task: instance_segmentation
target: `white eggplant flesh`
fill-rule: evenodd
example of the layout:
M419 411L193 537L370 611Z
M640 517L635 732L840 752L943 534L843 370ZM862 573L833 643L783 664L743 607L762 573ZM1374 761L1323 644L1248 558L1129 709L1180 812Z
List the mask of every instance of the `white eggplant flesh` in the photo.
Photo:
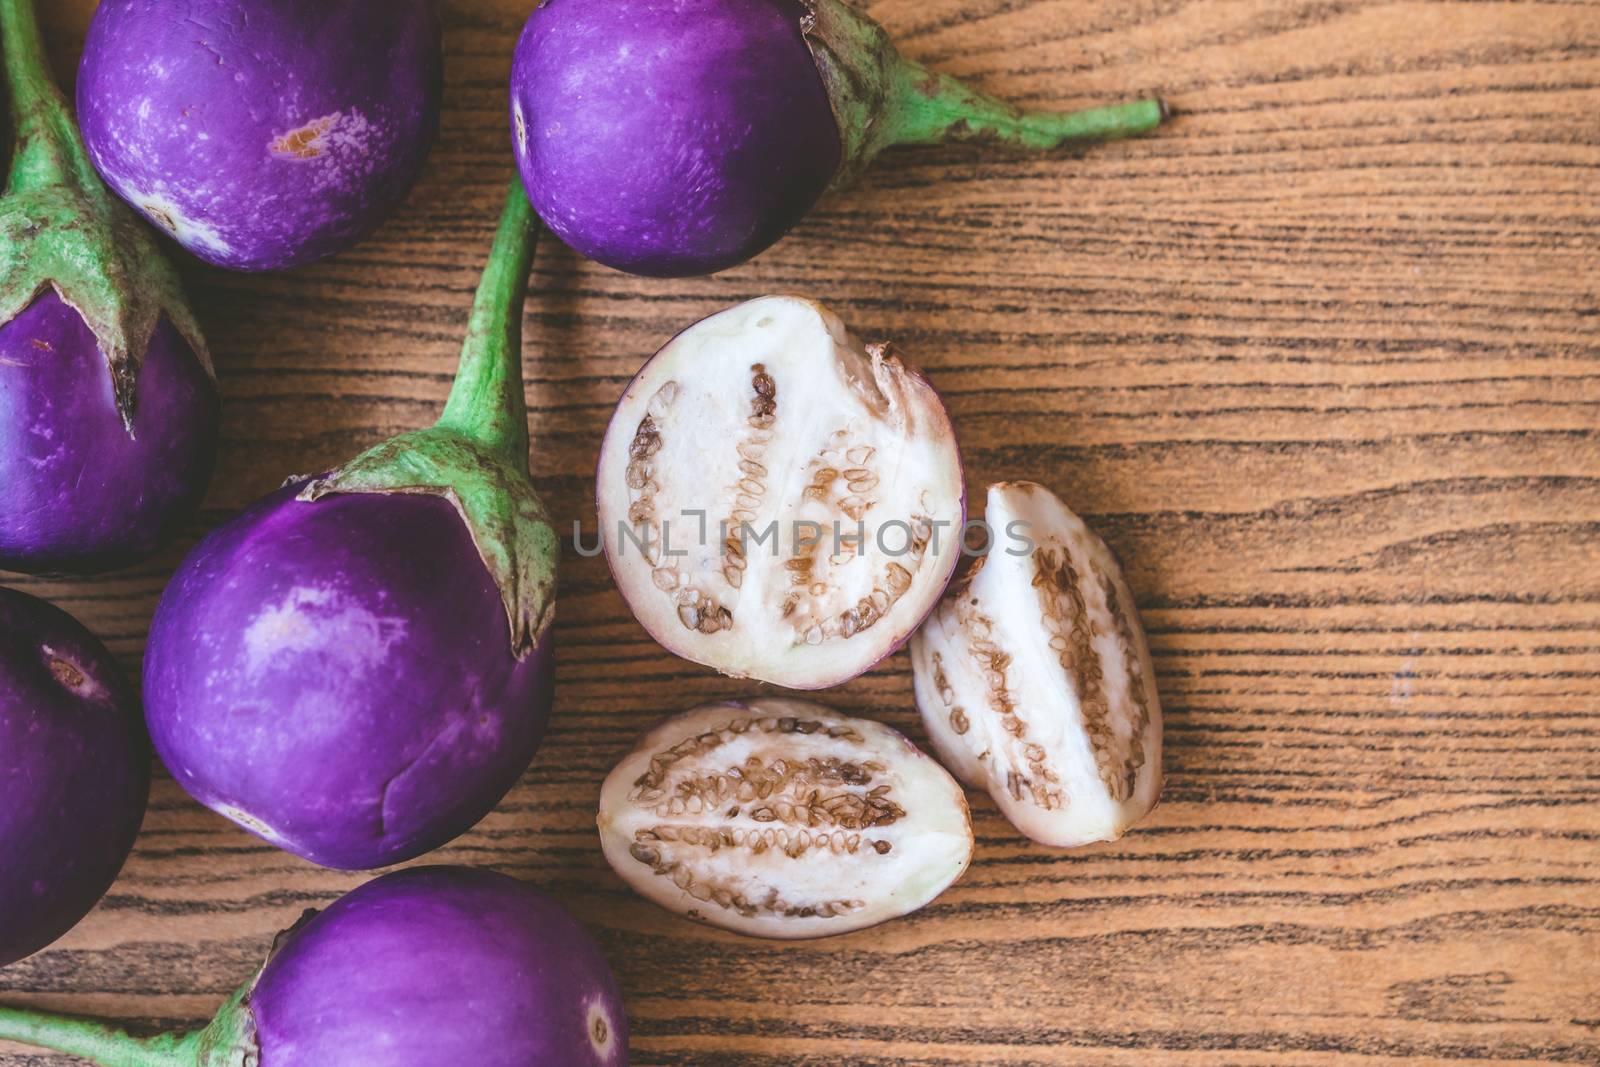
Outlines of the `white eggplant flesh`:
M985 520L993 535L990 549L943 599L910 643L916 700L931 742L946 765L968 784L988 791L1007 818L1028 837L1048 845L1069 847L1118 838L1156 805L1161 789L1162 716L1146 639L1119 562L1103 541L1053 493L1033 482L1006 482L989 488Z
M649 900L691 919L748 935L784 939L817 938L860 929L918 910L956 881L969 865L975 845L963 789L939 764L890 727L800 699L762 698L705 705L671 718L650 732L605 780L598 819L604 855L623 880Z
M901 646L938 600L959 561L965 501L960 457L950 419L932 386L884 345L862 345L830 311L807 299L775 295L741 304L692 325L655 355L627 388L608 427L597 471L597 507L604 548L619 590L640 622L669 651L727 674L799 689L827 688L861 674Z

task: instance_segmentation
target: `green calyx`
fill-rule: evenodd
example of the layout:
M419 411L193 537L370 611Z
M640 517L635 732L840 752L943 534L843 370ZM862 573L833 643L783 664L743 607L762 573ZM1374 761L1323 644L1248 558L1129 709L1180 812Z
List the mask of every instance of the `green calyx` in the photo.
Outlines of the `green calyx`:
M177 274L135 214L103 185L93 167L65 100L49 76L32 0L0 0L0 37L17 145L0 210L0 323L9 322L50 286L85 319L110 367L119 411L131 433L138 370L163 313L211 372L208 351Z
M834 188L853 183L883 149L896 145L984 141L1037 152L1072 142L1106 140L1151 131L1168 117L1164 103L1155 99L1073 112L1028 112L971 88L948 75L938 74L901 55L882 26L843 0L803 0L808 10L801 27L829 96L842 140L842 160Z
M0 1040L58 1051L107 1067L260 1067L261 1055L251 998L268 964L317 913L314 909L305 911L298 921L275 937L262 967L225 1002L204 1028L184 1034L159 1034L149 1037L136 1037L120 1027L92 1019L0 1006Z
M303 488L297 499L311 502L333 493L419 493L446 496L461 514L483 560L500 589L508 617L513 654L522 659L536 648L553 620L559 540L529 475L527 419L521 369L521 322L528 281L540 226L519 180L513 179L492 251L476 295L457 376L440 420L432 427L391 438Z
M254 1019L248 1003L257 978L253 978L230 997L205 1028L186 1034L161 1034L145 1038L135 1037L122 1028L93 1020L0 1006L0 1039L58 1051L107 1067L259 1067L260 1056Z

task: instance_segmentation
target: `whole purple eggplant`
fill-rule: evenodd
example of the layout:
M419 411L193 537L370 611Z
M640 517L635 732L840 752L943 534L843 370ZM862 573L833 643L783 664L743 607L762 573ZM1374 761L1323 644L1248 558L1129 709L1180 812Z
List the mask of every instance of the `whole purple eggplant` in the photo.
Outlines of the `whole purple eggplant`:
M145 680L150 728L157 748L174 776L195 798L274 844L323 865L348 869L375 868L429 851L471 826L496 804L526 768L540 742L552 697L551 643L548 631L530 655L513 655L499 591L458 513L445 497L402 493L333 495L313 502L298 499L309 483L298 481L261 501L197 545L165 591L150 636Z
M34 572L90 572L122 565L156 550L198 504L214 466L219 406L203 339L175 274L137 218L106 189L93 170L64 100L49 78L31 0L0 0L0 29L11 108L18 141L0 210L0 569Z
M99 640L69 615L49 603L0 587L0 858L0 967L43 949L78 923L102 897L127 859L143 818L149 782L149 756L139 719L136 696Z
M770 246L806 214L827 189L853 181L881 150L892 145L981 140L1035 151L1070 141L1117 137L1149 130L1161 122L1166 112L1156 99L1071 113L1026 113L900 56L882 27L841 0L544 0L530 16L517 46L511 80L511 128L521 173L535 208L556 235L590 258L624 271L655 276L703 275L737 265Z
M491 809L525 771L543 734L551 703L555 535L530 482L520 355L521 312L538 226L525 197L515 182L476 301L457 379L438 425L384 442L329 474L293 481L206 537L185 560L160 599L143 664L146 716L154 746L177 781L198 800L270 842L324 866L363 870L413 858L461 834Z
M431 0L188 0L179 14L167 0L102 0L91 24L79 72L77 104L94 166L122 197L202 260L245 272L301 265L338 252L376 227L402 199L420 172L437 127L441 76L440 31Z
M0 1037L76 1055L107 1067L217 1067L244 1064L278 1067L621 1067L627 1063L627 1023L615 978L591 937L555 900L525 884L500 874L457 867L425 867L400 871L369 882L283 935L260 972L228 1001L204 1030L139 1039L107 1024L0 1006Z

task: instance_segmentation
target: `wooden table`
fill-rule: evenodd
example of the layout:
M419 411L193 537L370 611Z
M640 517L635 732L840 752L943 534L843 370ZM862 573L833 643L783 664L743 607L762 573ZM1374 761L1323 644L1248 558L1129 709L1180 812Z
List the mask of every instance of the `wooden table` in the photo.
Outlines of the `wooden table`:
M1600 8L1591 3L1329 2L1322 0L882 0L872 8L914 55L1030 105L1080 105L1159 89L1180 114L1162 135L1056 158L1000 158L972 148L897 152L758 262L714 279L662 282L623 277L553 247L541 254L527 316L526 364L538 484L561 522L593 524L592 468L613 401L642 360L680 327L732 302L778 290L829 302L866 338L895 338L949 398L975 489L1004 476L1050 483L1124 555L1149 629L1166 709L1168 788L1158 812L1124 841L1063 853L1029 845L976 797L977 862L962 882L917 916L819 944L770 944L694 927L628 893L601 860L593 820L598 782L636 734L666 712L751 689L669 657L636 625L598 561L567 553L560 590L558 719L526 781L476 831L431 858L510 871L554 892L597 932L625 987L637 1064L760 1067L914 1064L1600 1063L1600 196ZM97 582L14 581L83 617L134 671L157 594L188 542L292 472L312 471L434 416L445 393L510 164L503 97L509 54L529 0L459 0L446 6L447 116L423 182L381 234L333 262L280 277L188 271L227 398L221 474L183 546ZM91 918L47 952L0 972L3 999L164 1025L197 1022L253 967L275 930L361 881L275 852L201 808L163 776L127 872ZM904 654L827 698L918 734ZM94 0L48 0L57 64L69 71ZM6 1048L6 1067L67 1063Z

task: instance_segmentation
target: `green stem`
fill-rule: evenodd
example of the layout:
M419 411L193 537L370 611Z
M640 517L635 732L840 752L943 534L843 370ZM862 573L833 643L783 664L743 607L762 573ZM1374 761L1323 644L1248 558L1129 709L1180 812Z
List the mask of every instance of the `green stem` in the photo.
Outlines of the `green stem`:
M827 92L841 138L841 163L832 188L846 187L858 178L882 150L896 144L938 144L959 141L984 141L1030 150L1048 150L1070 141L1108 139L1154 130L1167 116L1165 105L1155 99L1070 113L1027 112L902 56L885 29L847 0L803 0L807 11L801 25Z
M3 48L5 72L17 145L7 185L7 192L18 193L58 185L70 185L102 197L106 195L94 171L66 101L51 77L33 0L0 0L0 44Z
M521 660L539 647L552 622L559 543L548 515L533 486L529 471L529 441L521 356L521 324L534 251L541 228L519 180L513 179L488 262L474 300L456 379L437 425L396 436L374 446L328 474L305 483L297 498L309 503L337 493L430 493L447 496L455 504L482 559L501 594L508 618L510 651Z
M91 1020L0 1006L0 1039L52 1050L85 1059L105 1067L194 1067L198 1061L199 1033L177 1037L166 1034L144 1039L134 1037L122 1029ZM12 0L0 0L8 6Z
M885 142L893 144L936 144L965 141L997 142L1026 150L1048 150L1073 141L1113 139L1150 131L1159 126L1168 115L1164 104L1156 98L1071 112L1025 112L1015 106L966 85L949 75L932 72L919 64L902 58L894 71L886 118Z
M531 207L520 179L513 177L489 259L476 293L457 375L438 425L458 431L511 462L519 473L527 475L529 442L521 356L521 340L523 308L541 224Z

